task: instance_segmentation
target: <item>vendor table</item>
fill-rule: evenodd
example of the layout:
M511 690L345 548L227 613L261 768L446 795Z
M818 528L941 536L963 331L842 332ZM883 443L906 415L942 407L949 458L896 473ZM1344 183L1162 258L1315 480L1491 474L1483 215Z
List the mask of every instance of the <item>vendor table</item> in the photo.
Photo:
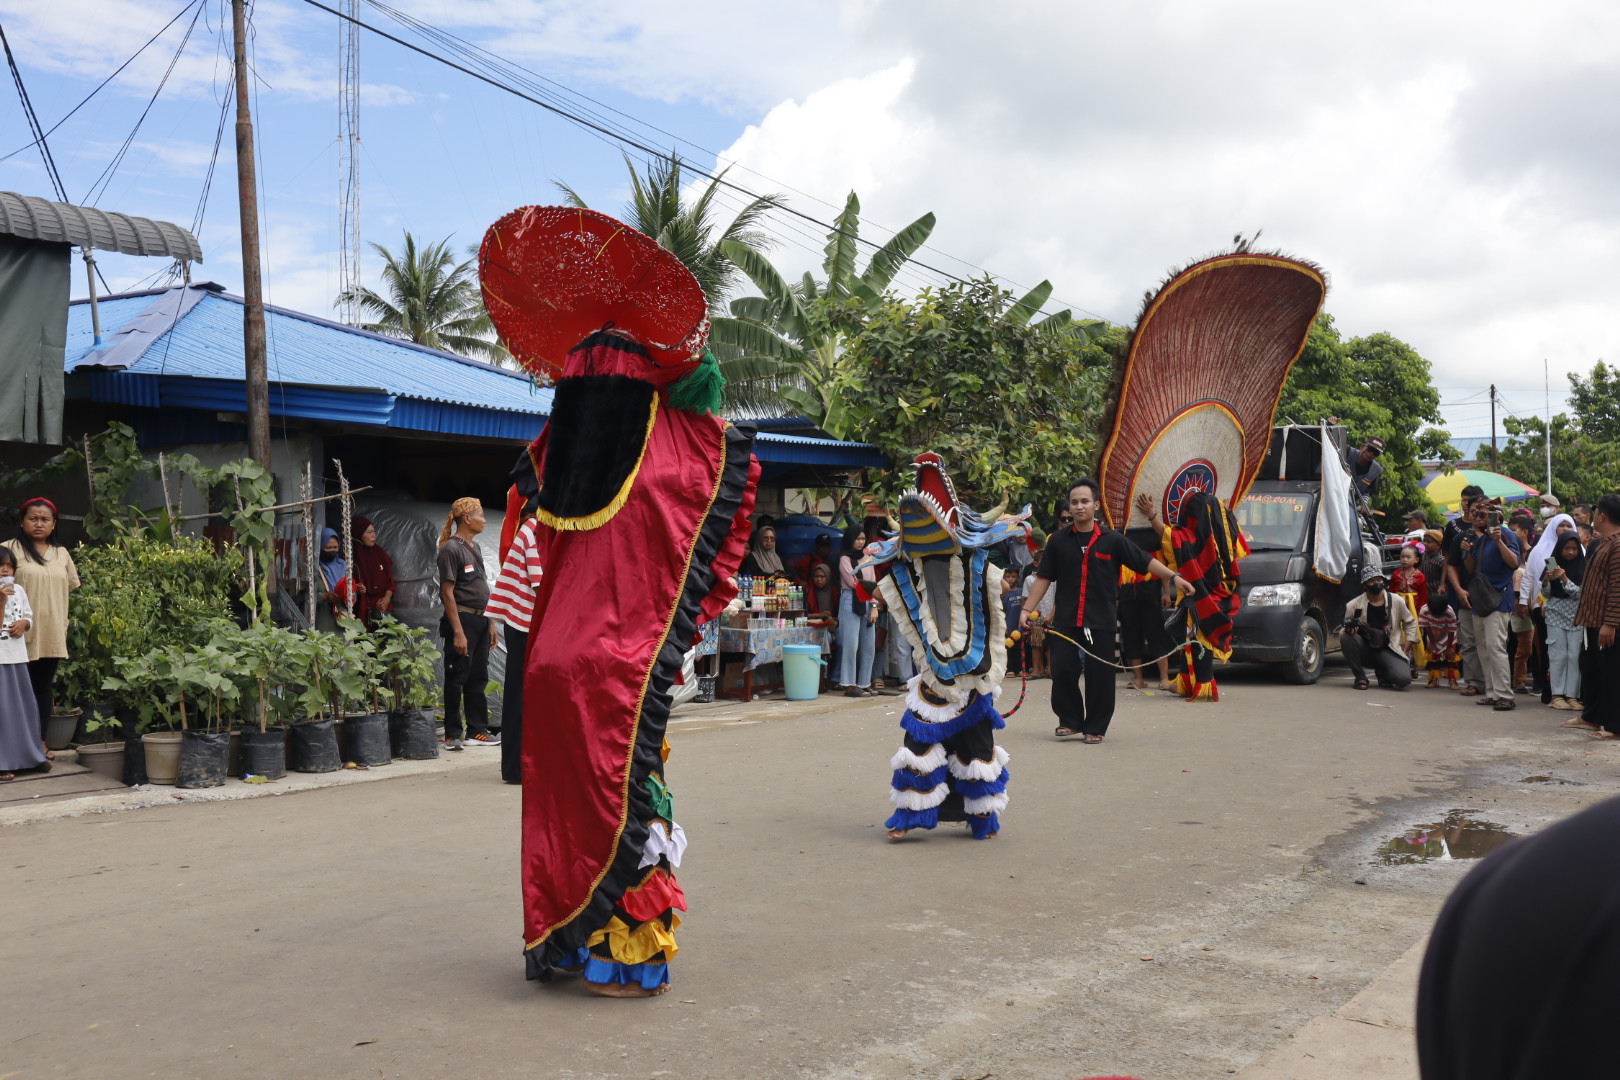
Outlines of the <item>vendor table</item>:
M754 671L761 664L780 663L783 657L783 646L797 644L818 646L824 655L831 649L831 632L823 628L786 626L781 628L748 629L720 628L718 635L718 652L743 654L747 656L740 695L734 693L726 696L738 696L745 701L752 700L755 688Z

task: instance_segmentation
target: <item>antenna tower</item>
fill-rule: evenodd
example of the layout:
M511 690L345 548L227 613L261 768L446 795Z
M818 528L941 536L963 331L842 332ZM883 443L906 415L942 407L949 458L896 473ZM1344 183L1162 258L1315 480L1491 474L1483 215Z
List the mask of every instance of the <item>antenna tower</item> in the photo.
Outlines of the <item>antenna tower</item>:
M339 180L341 251L340 258L340 296L362 286L361 267L362 246L360 220L359 152L360 148L359 119L360 89L357 15L359 0L340 0L341 11L347 18L339 20L340 50L339 121ZM357 305L351 302L339 302L338 315L342 321L353 324L359 316Z

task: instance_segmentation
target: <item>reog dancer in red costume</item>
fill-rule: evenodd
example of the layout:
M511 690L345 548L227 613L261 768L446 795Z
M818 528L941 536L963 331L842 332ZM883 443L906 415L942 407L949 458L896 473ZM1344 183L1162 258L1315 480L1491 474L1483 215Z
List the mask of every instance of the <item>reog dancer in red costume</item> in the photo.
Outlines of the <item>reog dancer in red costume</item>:
M684 897L674 875L686 844L664 776L669 688L701 622L716 615L736 591L730 583L743 557L759 469L751 454L753 429L714 417L723 380L704 348L708 328L704 295L686 268L653 241L605 215L573 208L530 207L508 214L489 229L480 250L480 272L487 307L507 347L533 373L556 381L549 424L518 464L507 520L512 526L531 513L545 575L536 591L524 671L522 877L527 974L544 982L560 971L581 971L592 993L641 998L666 991Z

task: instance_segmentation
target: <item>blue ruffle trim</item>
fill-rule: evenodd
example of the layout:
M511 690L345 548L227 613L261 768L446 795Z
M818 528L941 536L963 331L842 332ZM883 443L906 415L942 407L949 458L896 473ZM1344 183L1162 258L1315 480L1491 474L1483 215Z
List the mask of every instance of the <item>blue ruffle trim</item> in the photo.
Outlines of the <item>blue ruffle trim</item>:
M590 957L589 948L582 947L557 962L556 966L560 968L579 968L586 964Z
M897 809L884 824L888 829L934 829L938 823L938 806L924 810Z
M936 723L921 719L908 709L902 714L900 724L907 735L919 742L927 744L938 743L951 736L989 719L994 729L1005 728L1005 721L995 709L992 696L980 693L961 713L947 721Z
M999 832L999 815L995 811L983 816L968 815L967 821L974 839L984 839L993 832Z
M583 975L587 981L600 984L638 985L644 989L653 990L669 982L667 963L650 964L644 963L628 965L591 956L585 963Z
M1004 768L998 778L990 781L978 780L965 780L952 777L952 787L965 798L978 798L1003 793L1009 780L1009 772Z
M894 789L907 790L930 791L946 780L948 773L948 767L943 765L928 773L920 774L907 769L898 769L893 772L891 785Z

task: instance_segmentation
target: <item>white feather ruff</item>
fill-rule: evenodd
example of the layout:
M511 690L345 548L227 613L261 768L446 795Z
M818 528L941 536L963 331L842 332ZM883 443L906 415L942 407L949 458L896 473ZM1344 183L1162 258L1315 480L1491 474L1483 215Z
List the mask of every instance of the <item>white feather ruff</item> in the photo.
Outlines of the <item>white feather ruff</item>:
M952 703L941 705L935 705L923 699L919 690L925 677L920 673L907 682L906 707L919 719L932 723L946 723L962 713L963 705Z
M981 815L1004 810L1008 802L1008 796L1004 793L997 794L964 800L964 812L970 815Z
M998 744L994 749L993 761L975 760L964 763L953 755L948 762L950 774L958 779L980 781L993 781L998 779L1004 767L1009 760L1009 754Z
M944 800L948 792L948 784L942 783L927 792L910 789L890 789L889 800L897 808L915 811L920 811L939 806Z
M687 844L687 838L681 826L672 822L655 821L648 825L648 837L639 866L643 868L654 864L662 857L667 858L672 867L679 867Z
M890 768L894 770L906 769L922 774L927 774L947 764L947 755L942 745L934 743L926 754L919 756L904 746L900 747L891 759Z

